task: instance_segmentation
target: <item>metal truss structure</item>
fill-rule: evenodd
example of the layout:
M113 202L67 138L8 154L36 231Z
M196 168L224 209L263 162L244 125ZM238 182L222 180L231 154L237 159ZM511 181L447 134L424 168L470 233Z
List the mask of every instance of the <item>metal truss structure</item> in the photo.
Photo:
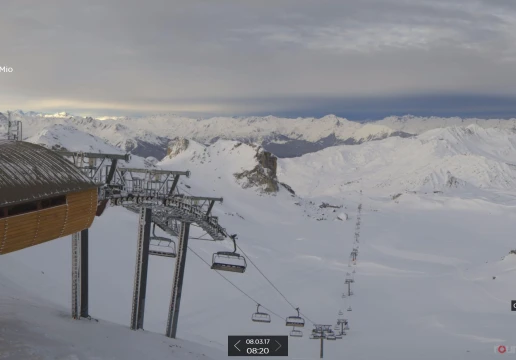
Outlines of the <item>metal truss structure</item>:
M23 137L22 136L22 125L21 121L19 121L11 120L11 112L7 112L7 125L6 132L7 138L8 140L17 141L22 141Z
M160 255L149 250L150 242L150 228L153 223L170 235L178 238L178 249L166 332L166 336L174 338L176 336L190 225L195 224L201 228L215 241L221 241L229 236L225 229L219 226L218 217L210 215L216 202L222 202L223 198L193 196L181 192L178 186L180 176L190 177L190 171L172 171L156 169L151 166L144 168L132 168L119 166L119 161L130 162L130 155L58 151L63 156L68 158L92 180L99 185L97 216L101 215L108 202L113 206L122 206L131 211L139 214L139 230L130 327L134 330L143 329L146 290L149 255ZM72 314L75 319L88 316L87 299L87 237L85 251L80 251L81 241L79 235L75 233L72 244Z
M173 236L178 236L178 229L171 224L175 221L194 223L199 226L216 241L224 240L228 236L225 230L218 223L218 218L210 214L216 202L222 202L223 198L193 196L181 193L177 185L181 176L190 177L190 171L172 171L149 168L127 168L118 166L119 160L130 161L130 155L90 153L79 152L59 151L61 155L67 157L93 181L99 184L99 201L110 201L111 206L123 206L137 213L142 206L151 207L153 221L163 230Z
M312 339L316 340L320 339L320 358L323 358L323 350L324 346L323 343L325 339L328 340L335 340L336 338L335 334L332 329L332 325L326 325L314 324L314 329L312 330L312 334L310 335L310 339Z

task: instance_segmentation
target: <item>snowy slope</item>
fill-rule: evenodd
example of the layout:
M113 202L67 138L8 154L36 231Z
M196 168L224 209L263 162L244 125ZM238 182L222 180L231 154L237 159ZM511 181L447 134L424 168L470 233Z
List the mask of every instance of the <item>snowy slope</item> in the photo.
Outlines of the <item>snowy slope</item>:
M509 164L515 160L514 136L510 131L472 127L440 129L409 139L393 138L351 146L335 147L294 159L279 159L279 180L293 186L296 196L282 188L272 197L252 188L243 189L233 174L255 166L255 148L232 141L219 141L208 147L192 141L187 148L159 163L160 168L192 171L192 176L180 184L182 189L198 195L224 196L224 203L215 205L214 214L229 232L239 234L240 247L294 305L314 322L334 324L339 309L344 310L352 329L344 339L325 343L325 359L479 359L495 358L494 347L503 344L514 345L514 314L509 311L510 300L515 299L516 255L507 255L515 247L513 239L516 216L516 195L512 190L514 175ZM187 261L178 337L226 352L227 335L256 334L286 335L290 329L284 326L284 318L294 311L250 263L246 274L225 274L237 287L275 313L270 324L255 324L249 320L256 304L210 269L195 253L209 263L213 252L231 248L229 242L215 243L191 239ZM90 232L90 312L93 317L127 326L129 322L137 235L137 216L121 208L108 208L103 216L95 220ZM65 238L0 257L1 283L9 281L51 303L53 308L70 309L70 238ZM164 332L171 288L174 259L151 258L144 329L149 332ZM341 299L353 241L356 207L361 200L364 204L354 297ZM303 328L306 337L289 340L290 359L316 359L319 355L318 343L307 338L312 326ZM447 170L459 180L447 188ZM339 212L350 215L348 222L336 219ZM320 207L323 201L343 208ZM55 331L74 331L56 324ZM203 235L193 227L191 237ZM10 311L0 307L0 318ZM433 193L432 188L442 189L444 193ZM127 342L139 341L130 334ZM435 182L423 183L429 175ZM345 311L350 304L353 312Z
M434 129L455 126L466 126L474 124L484 128L495 128L511 130L516 130L516 118L506 119L488 119L466 118L455 117L445 118L432 116L430 117L421 117L409 115L405 116L391 116L375 122L376 124L385 126L396 131L401 131L413 134L420 134L426 131Z
M141 129L136 129L128 128L125 124L124 119L110 120L102 121L89 117L85 117L76 116L65 113L51 114L38 114L33 112L25 113L19 110L11 114L11 119L22 121L24 138L30 138L55 125L62 125L66 128L71 127L92 135L94 135L104 140L113 146L118 147L126 152L130 152L143 157L153 156L161 159L166 153L166 146L169 140L156 133Z
M11 360L91 360L95 359L158 360L170 358L181 360L207 359L226 359L224 354L213 349L182 340L172 340L155 334L145 333L140 331L134 332L126 328L100 320L82 321L75 321L70 318L68 309L54 306L28 293L0 275L0 343L0 358Z
M75 126L61 124L57 124L45 128L39 132L24 140L26 141L45 146L45 147L73 151L95 152L99 152L111 154L124 154L124 152L119 148L109 144L105 141L89 133L79 130Z
M326 195L337 196L343 191L356 190L362 187L368 188L371 194L392 195L409 191L448 191L452 188L470 189L469 187L498 190L516 189L516 135L510 131L498 129L484 129L476 125L465 127L454 127L432 130L413 138L403 138L395 137L376 142L370 142L355 146L342 146L329 148L322 151L297 158L280 160L278 172L280 179L289 180L294 189L304 196Z
M53 150L64 150L78 152L86 152L110 154L126 154L127 152L119 148L108 143L101 138L86 132L82 131L71 125L57 124L44 129L30 137L25 139L26 141L41 145ZM152 162L158 161L149 157L147 162L145 158L133 155L128 163L122 162L118 163L120 167L149 167Z

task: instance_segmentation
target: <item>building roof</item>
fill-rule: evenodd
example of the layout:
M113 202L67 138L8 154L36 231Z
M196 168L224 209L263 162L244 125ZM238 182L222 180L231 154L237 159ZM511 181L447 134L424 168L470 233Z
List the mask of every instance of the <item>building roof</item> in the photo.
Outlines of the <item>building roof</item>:
M0 140L0 207L52 197L93 188L97 186L73 164L55 152L35 144L19 141Z

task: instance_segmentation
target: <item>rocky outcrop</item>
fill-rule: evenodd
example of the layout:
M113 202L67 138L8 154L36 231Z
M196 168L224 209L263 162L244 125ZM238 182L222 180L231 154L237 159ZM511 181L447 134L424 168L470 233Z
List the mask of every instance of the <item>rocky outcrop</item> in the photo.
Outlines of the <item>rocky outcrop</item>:
M295 195L295 191L288 185L284 183L280 182L280 186L281 185L289 192L293 195Z
M167 156L172 158L176 156L184 151L188 148L189 144L189 140L185 138L177 138L177 139L170 141L167 148Z
M277 179L277 158L269 152L265 151L260 147L258 147L255 157L258 163L253 169L234 174L235 178L240 182L243 188L256 187L260 188L264 193L276 193L279 189L279 183Z
M454 176L448 171L447 174L447 179L446 186L452 188L452 187L457 188L465 185L465 183L463 180L459 179Z
M271 176L276 177L277 167L277 157L276 157L271 153L267 151L260 151L260 148L257 153L256 157L262 167L269 170L271 172Z

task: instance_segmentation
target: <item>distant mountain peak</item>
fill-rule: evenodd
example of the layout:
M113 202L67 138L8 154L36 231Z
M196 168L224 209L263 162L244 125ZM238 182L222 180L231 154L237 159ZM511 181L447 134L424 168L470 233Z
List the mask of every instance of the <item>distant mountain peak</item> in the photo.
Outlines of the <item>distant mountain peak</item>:
M279 157L295 157L314 152L333 146L342 145L353 145L393 137L412 137L435 129L474 125L473 132L478 132L493 128L516 131L516 119L504 120L497 119L487 120L475 119L428 117L420 117L409 115L387 117L381 120L362 123L353 121L331 114L318 118L283 118L272 115L265 116L231 117L219 116L205 119L184 117L171 114L160 114L148 116L128 118L113 118L105 117L103 121L90 117L75 116L65 112L59 112L55 114L38 114L20 111L12 118L24 122L24 135L31 137L46 127L61 123L67 123L85 132L91 133L124 150L143 157L151 156L162 160L167 154L168 142L177 138L184 138L203 144L211 144L221 139L239 141L259 144Z

